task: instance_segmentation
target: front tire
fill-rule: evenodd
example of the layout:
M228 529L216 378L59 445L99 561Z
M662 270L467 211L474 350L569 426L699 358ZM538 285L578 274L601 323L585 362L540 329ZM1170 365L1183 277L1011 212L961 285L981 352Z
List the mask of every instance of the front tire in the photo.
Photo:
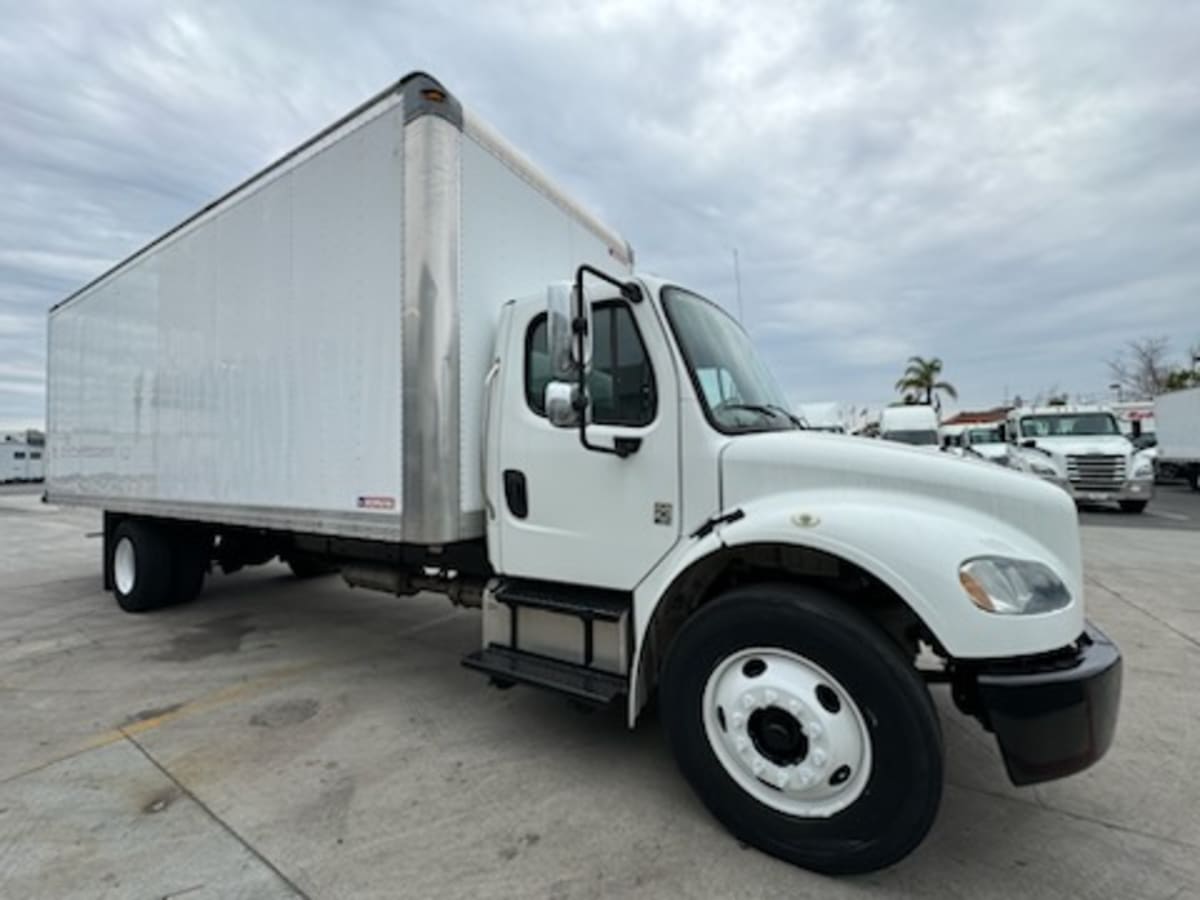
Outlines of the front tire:
M1143 513L1147 506L1148 501L1142 500L1134 500L1132 501L1119 501L1119 505L1122 512L1138 514Z
M829 874L867 873L899 861L921 842L934 821L942 793L943 753L939 723L927 689L890 639L847 603L819 590L788 585L755 585L729 591L703 607L681 628L670 649L659 685L667 737L683 773L708 808L738 838L770 854L809 869Z

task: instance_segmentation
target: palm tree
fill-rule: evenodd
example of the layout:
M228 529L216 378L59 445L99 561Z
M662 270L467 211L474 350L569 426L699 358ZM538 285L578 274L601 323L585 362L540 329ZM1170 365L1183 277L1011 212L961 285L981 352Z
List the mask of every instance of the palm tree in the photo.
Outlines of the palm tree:
M953 385L947 382L938 380L943 368L942 359L935 357L927 359L919 356L914 356L909 359L907 367L903 375L896 383L896 390L907 395L914 391L918 397L923 393L925 403L932 406L936 392L942 392L957 400L957 392Z

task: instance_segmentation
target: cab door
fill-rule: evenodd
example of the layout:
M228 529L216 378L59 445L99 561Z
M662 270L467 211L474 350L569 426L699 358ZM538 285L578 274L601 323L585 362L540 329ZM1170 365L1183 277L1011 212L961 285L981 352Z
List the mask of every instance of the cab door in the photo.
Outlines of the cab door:
M663 340L660 320L648 299L634 305L623 298L593 302L593 364L588 386L593 408L587 434L589 443L612 447L616 438L639 440L636 451L625 457L589 450L581 444L578 428L553 427L545 415L544 396L550 370L547 349L547 315L531 302L514 309L500 376L503 411L495 425L498 454L489 493L497 523L493 562L501 574L630 591L679 538L678 385L670 354Z

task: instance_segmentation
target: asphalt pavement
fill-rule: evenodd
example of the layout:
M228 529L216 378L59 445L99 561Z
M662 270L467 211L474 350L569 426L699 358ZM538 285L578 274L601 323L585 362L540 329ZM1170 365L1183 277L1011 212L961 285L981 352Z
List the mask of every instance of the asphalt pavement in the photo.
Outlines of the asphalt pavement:
M849 880L818 877L741 846L711 818L680 777L652 714L630 733L619 710L584 716L554 696L523 688L500 692L458 664L479 642L477 615L430 596L401 599L346 588L336 576L299 583L279 564L211 578L198 603L139 617L121 613L99 584L98 513L43 505L37 489L0 494L0 898L473 897L504 898L712 897L845 898L1200 898L1200 546L1190 524L1169 518L1085 512L1082 532L1089 612L1125 654L1124 699L1116 738L1110 754L1091 770L1063 781L1018 790L1008 784L992 738L956 712L942 688L933 689L946 744L947 783L941 812L928 839L911 857L889 870ZM1179 495L1162 506L1192 518L1200 514L1200 496Z

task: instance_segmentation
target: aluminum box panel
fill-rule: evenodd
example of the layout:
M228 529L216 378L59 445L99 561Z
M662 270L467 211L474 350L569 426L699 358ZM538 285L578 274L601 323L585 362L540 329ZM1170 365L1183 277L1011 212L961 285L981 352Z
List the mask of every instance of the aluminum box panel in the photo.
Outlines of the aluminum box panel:
M117 508L148 503L184 515L192 504L219 512L253 508L290 526L342 533L355 518L369 522L349 533L398 536L401 507L401 327L404 121L395 101L233 198L115 271L50 315L49 411L49 493ZM363 509L360 497L375 498Z

